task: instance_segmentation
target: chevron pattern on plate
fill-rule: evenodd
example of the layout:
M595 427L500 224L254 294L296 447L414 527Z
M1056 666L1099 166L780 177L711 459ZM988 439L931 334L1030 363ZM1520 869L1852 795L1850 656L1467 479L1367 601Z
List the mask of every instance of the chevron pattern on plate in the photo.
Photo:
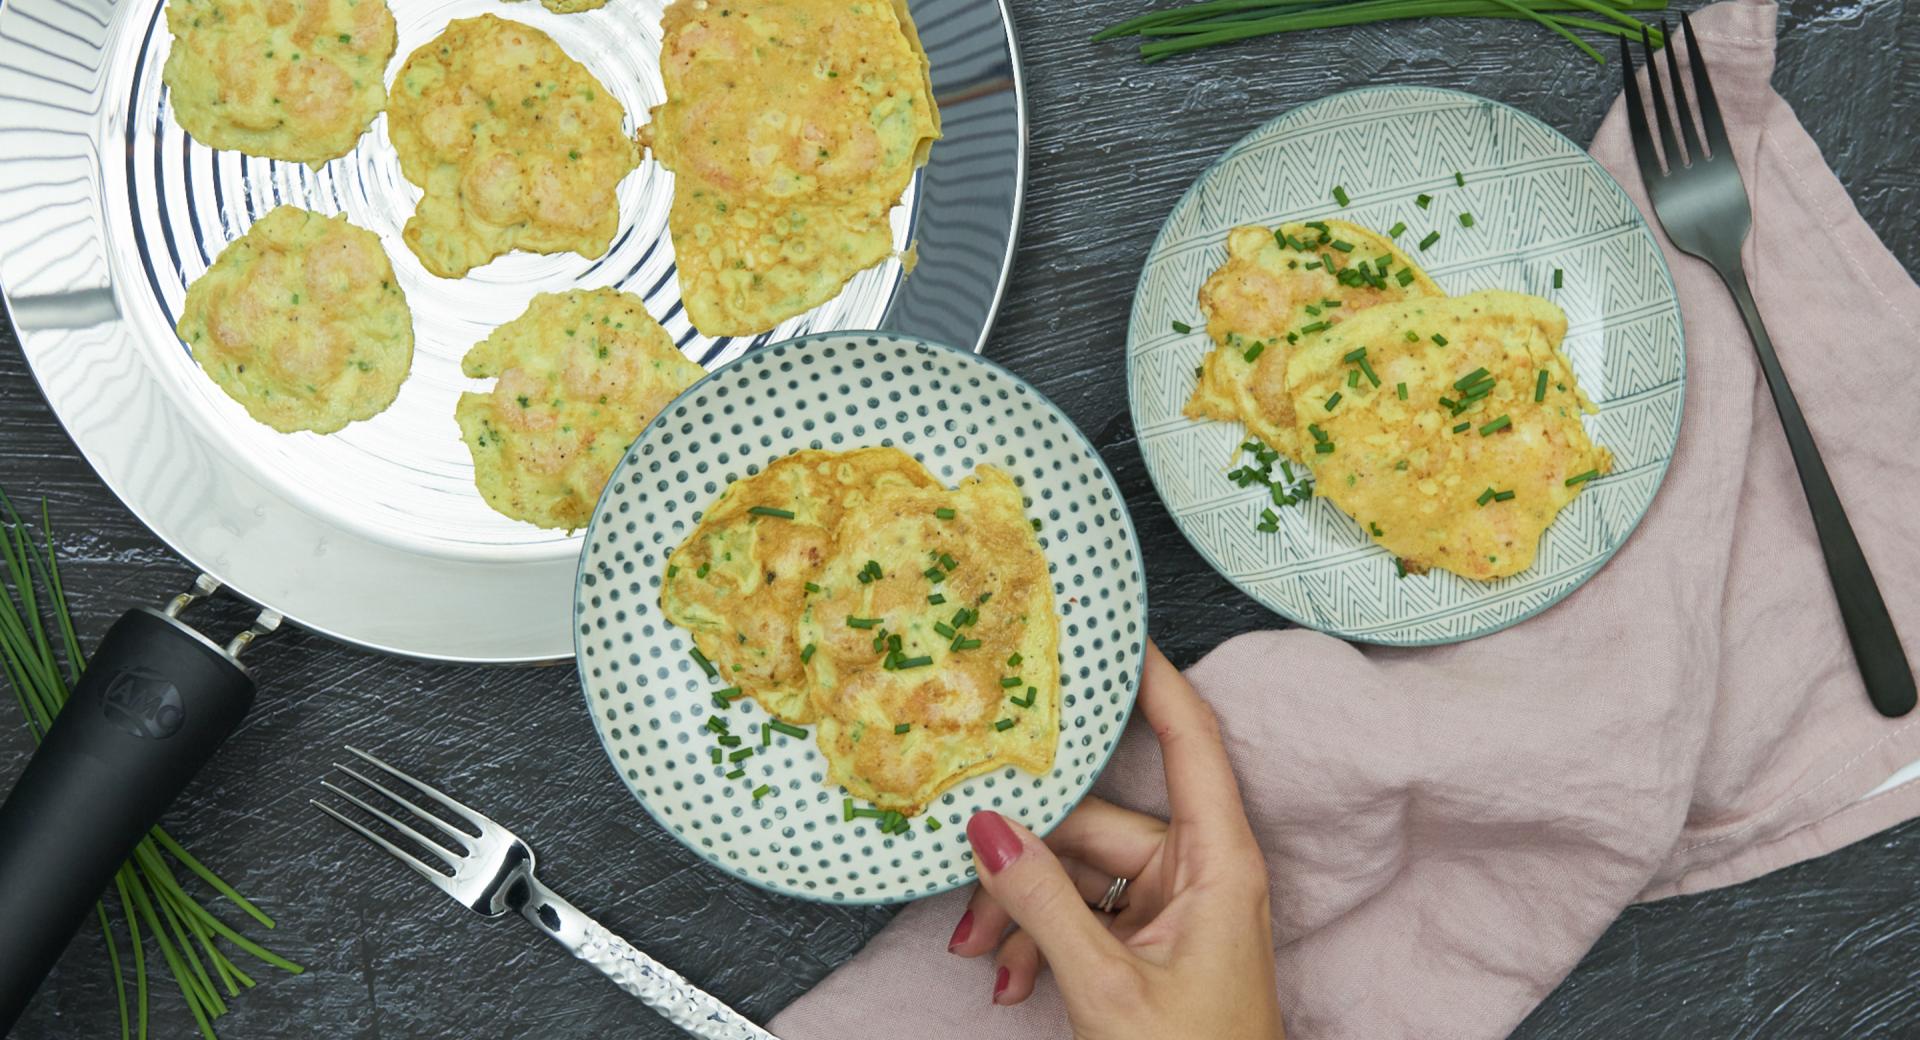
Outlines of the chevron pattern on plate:
M1597 571L1628 537L1653 500L1677 440L1684 395L1685 357L1681 321L1670 274L1646 223L1610 175L1563 135L1521 111L1485 99L1443 89L1389 86L1342 93L1295 109L1262 126L1228 150L1177 203L1146 260L1134 302L1127 344L1131 408L1150 476L1181 530L1213 567L1261 603L1292 621L1346 638L1390 645L1427 645L1471 639L1519 622L1557 602ZM1404 221L1402 243L1451 295L1495 287L1534 293L1558 302L1571 321L1564 349L1600 413L1586 419L1589 433L1615 455L1615 472L1589 486L1545 534L1534 567L1510 578L1479 583L1443 571L1399 578L1392 557L1324 499L1280 510L1277 533L1254 530L1268 499L1262 488L1238 489L1225 476L1246 433L1238 423L1192 422L1180 413L1209 346L1196 303L1197 289L1225 257L1225 235L1233 226L1313 219L1331 214L1382 231ZM1424 252L1417 243L1431 230L1441 238ZM1336 184L1350 197L1344 209L1330 195ZM1194 327L1190 335L1173 332L1174 320ZM1433 196L1429 209L1415 205L1421 193ZM1472 213L1475 226L1462 228L1460 213Z

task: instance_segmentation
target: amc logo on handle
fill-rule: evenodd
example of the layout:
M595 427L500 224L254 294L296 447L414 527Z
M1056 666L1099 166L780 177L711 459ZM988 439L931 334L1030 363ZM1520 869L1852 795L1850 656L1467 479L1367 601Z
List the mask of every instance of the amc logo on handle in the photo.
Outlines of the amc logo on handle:
M177 687L164 676L144 668L132 668L114 677L105 694L102 707L105 717L120 729L135 737L158 739L170 737L180 729L185 719L183 699Z

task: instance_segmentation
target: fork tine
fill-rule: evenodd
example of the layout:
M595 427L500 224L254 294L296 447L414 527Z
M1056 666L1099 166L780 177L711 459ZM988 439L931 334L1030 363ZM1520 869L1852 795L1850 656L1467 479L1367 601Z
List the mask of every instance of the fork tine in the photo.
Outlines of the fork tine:
M1667 22L1663 18L1662 27L1665 54L1669 72L1669 80L1674 96L1675 114L1685 146L1688 163L1704 158L1705 154L1696 129L1676 54L1677 42Z
M450 867L457 870L463 858L444 848L407 824L343 788L323 780L321 786L347 800L393 828L436 855Z
M1654 57L1648 27L1642 23L1642 42L1653 108L1660 133L1660 138L1668 171L1681 166L1683 161L1669 115L1658 64Z
M334 763L334 767L413 813L420 818L432 824L459 844L462 849L471 851L473 837L448 824L413 802L403 797L380 783L341 763Z
M450 877L436 870L380 835L317 800L309 800L312 805L376 845L384 849L446 892L452 894Z
M1626 108L1633 148L1643 179L1649 190L1663 176L1647 122L1642 96L1638 85L1633 58L1627 39L1623 36L1620 41Z
M1687 14L1683 13L1681 17L1689 51L1689 65L1693 71L1694 89L1711 156L1717 159L1724 154L1731 158L1731 149L1710 80L1705 58Z
M356 747L347 746L348 751L393 776L403 781L457 814L483 832L500 829L492 820L434 788ZM415 808L416 812L429 819L436 818Z

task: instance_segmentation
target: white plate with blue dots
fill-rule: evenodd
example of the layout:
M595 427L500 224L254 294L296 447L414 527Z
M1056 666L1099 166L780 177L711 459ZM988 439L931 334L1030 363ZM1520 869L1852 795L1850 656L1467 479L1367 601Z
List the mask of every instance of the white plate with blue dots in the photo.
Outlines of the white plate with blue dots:
M717 868L753 884L799 898L840 903L888 903L925 897L969 882L975 874L963 824L976 810L994 809L1045 835L1080 801L1110 757L1131 712L1144 659L1147 610L1140 548L1119 488L1090 442L1055 405L1010 371L964 350L890 334L836 333L794 339L756 351L714 372L672 402L642 433L610 478L587 534L576 589L574 640L587 707L615 770L645 809L673 836ZM1052 771L1036 776L1011 767L965 781L940 795L904 828L883 834L881 818L845 818L845 791L827 781L827 764L811 738L765 731L770 718L748 698L721 711L687 634L664 619L658 605L664 563L727 484L801 448L842 450L871 445L893 446L913 456L948 487L987 463L1007 471L1020 486L1052 574L1060 627L1061 732ZM717 716L754 756L714 763Z

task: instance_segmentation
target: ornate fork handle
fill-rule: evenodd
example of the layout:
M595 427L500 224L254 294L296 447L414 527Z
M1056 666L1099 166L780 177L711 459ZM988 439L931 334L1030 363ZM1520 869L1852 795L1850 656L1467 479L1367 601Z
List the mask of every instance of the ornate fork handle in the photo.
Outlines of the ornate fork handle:
M708 1040L774 1040L778 1038L623 940L529 875L524 880L530 895L519 910L527 919L582 960L596 968L624 990L691 1035Z

